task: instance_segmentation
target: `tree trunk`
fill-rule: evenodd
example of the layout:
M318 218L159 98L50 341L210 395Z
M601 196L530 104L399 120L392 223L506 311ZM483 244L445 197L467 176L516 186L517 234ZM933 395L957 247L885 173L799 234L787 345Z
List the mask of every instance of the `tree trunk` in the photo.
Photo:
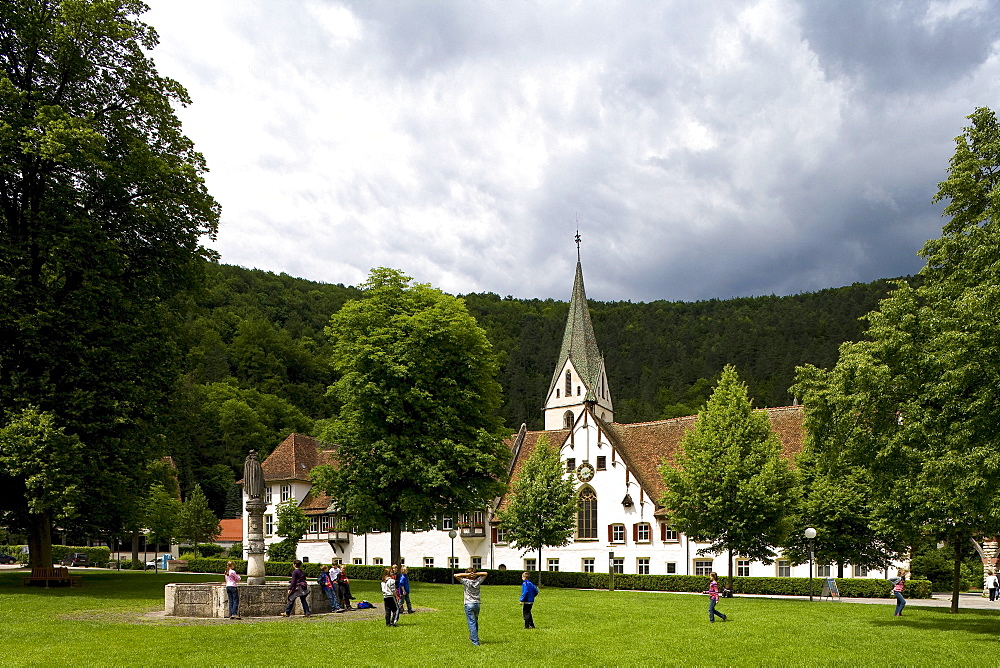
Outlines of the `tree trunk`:
M390 565L399 565L401 557L401 529L402 523L398 518L394 517L390 520Z
M950 613L957 613L959 609L959 599L961 580L961 573L962 551L963 543L959 534L956 532L954 542L954 553L953 584L952 599L950 609Z
M538 545L538 585L540 586L542 582L542 545Z
M132 570L139 570L139 534L137 530L133 530L131 534L132 541L131 550L131 554Z
M837 577L841 579L844 578L844 566L843 562L839 561L838 560Z
M32 525L27 535L27 542L29 550L29 560L28 567L33 568L51 568L53 561L51 532L52 528L50 515L46 513L38 515L31 515Z
M731 550L728 550L728 581L727 588L732 590L733 585L733 555Z

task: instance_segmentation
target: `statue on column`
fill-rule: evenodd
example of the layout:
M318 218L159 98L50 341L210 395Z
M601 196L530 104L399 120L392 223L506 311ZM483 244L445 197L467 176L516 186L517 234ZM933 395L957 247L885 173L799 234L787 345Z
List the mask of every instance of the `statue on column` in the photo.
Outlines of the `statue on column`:
M255 450L251 450L246 458L244 468L244 491L248 498L246 505L247 519L247 583L253 585L264 584L265 580L263 523L263 513L267 505L262 499L264 492L264 475Z

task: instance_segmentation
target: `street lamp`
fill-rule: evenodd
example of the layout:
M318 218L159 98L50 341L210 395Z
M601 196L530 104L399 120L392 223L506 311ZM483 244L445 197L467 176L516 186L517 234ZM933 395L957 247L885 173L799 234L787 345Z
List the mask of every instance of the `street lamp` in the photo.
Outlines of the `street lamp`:
M454 568L454 540L458 533L453 529L449 531L448 535L451 540L451 558L449 564L449 569ZM454 583L454 577L451 582Z
M805 529L804 534L809 542L809 591L810 601L813 602L813 587L812 583L813 575L813 552L814 540L817 534L816 528L809 527Z

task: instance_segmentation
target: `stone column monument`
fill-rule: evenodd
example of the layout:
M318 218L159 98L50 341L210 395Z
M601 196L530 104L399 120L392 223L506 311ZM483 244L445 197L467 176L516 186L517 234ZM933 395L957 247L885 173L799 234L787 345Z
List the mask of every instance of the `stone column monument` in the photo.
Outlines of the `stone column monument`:
M265 583L263 515L266 505L262 498L264 487L264 478L261 466L257 459L257 454L255 450L251 450L245 461L244 472L244 489L248 497L246 508L248 514L247 577L247 585L260 585Z

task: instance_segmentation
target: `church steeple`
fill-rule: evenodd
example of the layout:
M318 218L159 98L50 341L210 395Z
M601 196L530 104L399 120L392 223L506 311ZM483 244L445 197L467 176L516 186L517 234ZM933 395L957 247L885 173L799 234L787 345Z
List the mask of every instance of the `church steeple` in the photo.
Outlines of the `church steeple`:
M580 237L578 232L576 238L578 260L567 320L561 348L544 405L545 429L561 429L572 423L588 404L593 406L597 416L608 421L613 420L613 407L608 387L603 358L598 347L589 312L579 252Z

